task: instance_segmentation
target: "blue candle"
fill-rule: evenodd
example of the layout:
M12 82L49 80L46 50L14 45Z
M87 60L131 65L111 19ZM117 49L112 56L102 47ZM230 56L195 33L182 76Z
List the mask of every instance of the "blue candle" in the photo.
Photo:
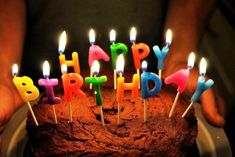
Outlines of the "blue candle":
M149 72L145 72L147 68L147 65L145 61L143 61L142 66L143 73L141 75L141 94L143 99L147 99L147 98L155 96L160 90L162 85L162 82L160 78L155 73ZM154 87L151 89L149 88L148 83L151 79L154 83Z
M161 72L164 68L164 60L166 56L169 51L169 45L171 44L172 36L171 30L167 30L166 37L166 44L162 49L161 51L158 45L153 46L153 49L154 53L156 56L158 60L158 64L159 76L161 79Z
M201 94L206 90L212 86L213 86L214 82L213 80L209 79L209 80L205 82L205 78L204 76L200 76L198 79L197 89L196 90L191 98L192 103L193 102L197 102L199 99Z
M210 79L207 81L205 81L206 68L207 64L205 59L203 57L200 62L200 75L198 79L197 88L192 97L191 98L191 102L190 104L184 113L183 112L182 118L184 118L187 113L191 107L192 107L193 103L198 101L202 93L209 88L214 85L214 81L211 79Z

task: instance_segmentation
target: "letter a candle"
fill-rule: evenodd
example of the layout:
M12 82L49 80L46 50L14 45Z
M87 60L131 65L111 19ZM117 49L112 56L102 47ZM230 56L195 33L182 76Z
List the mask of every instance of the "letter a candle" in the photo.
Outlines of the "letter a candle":
M195 59L195 55L192 51L192 53L190 53L188 60L188 64L187 69L182 69L176 72L169 76L165 79L165 83L168 84L174 83L175 84L178 86L177 91L177 93L173 103L172 107L170 111L169 116L170 117L172 116L178 100L180 94L183 93L186 87L188 80L189 75L189 71L193 68Z
M141 93L142 97L144 100L144 122L148 121L147 120L148 115L147 112L148 111L147 108L148 108L147 103L147 98L152 97L154 97L160 90L162 85L162 81L161 80L155 73L147 72L146 73L147 67L147 63L148 62L144 61L142 63L142 69L143 73L141 75ZM149 88L148 83L150 80L154 82L154 87L151 89Z
M198 101L200 97L201 94L206 90L212 86L213 86L214 82L212 79L209 79L209 80L205 82L205 78L206 72L207 63L205 59L206 58L202 58L200 62L200 66L199 71L200 71L200 75L198 79L197 88L192 97L191 98L191 102L190 104L184 113L183 113L182 117L183 119L188 112L191 107L192 107L193 103Z
M100 84L103 83L107 82L107 78L108 77L104 76L97 77L99 72L100 66L98 61L94 61L92 65L92 77L86 77L85 80L86 83L90 83L94 85L95 92L96 94L95 93L96 106L97 104L100 108L100 113L102 125L105 126L104 118L103 114L103 110L102 106L103 104L102 95L100 87Z
M117 85L116 80L116 76L117 78L116 73L117 75L116 70L116 63L118 55L119 55L121 54L126 55L128 51L128 47L125 44L121 43L115 43L116 38L116 34L114 30L112 29L110 32L110 41L112 44L110 45L111 53L111 59L112 63L113 73L114 77L113 75L114 81L113 80L114 84L114 88L115 90Z
M96 60L102 59L107 62L111 59L109 57L106 53L106 52L97 45L95 45L95 32L92 28L89 33L89 40L91 45L89 49L89 56L88 61L90 68L90 77L92 77L92 71L91 66L92 68L92 63ZM90 84L90 89L92 88L92 84Z
M27 103L29 109L34 121L36 126L38 126L38 122L34 113L31 106L30 101L32 101L38 98L39 96L39 91L38 89L34 84L31 78L30 78L26 76L19 77L17 76L18 72L18 67L15 63L12 67L13 82L15 86L16 87L18 92L25 103Z
M150 51L150 49L148 45L144 43L135 43L136 41L136 31L135 27L132 27L130 33L130 41L132 42L132 46L131 46L134 62L135 67L137 71L137 75L140 75L139 69L141 68L141 60L145 58L149 55ZM139 86L140 88L140 83Z
M59 123L58 122L56 113L54 104L56 104L60 103L61 99L59 97L55 97L54 94L53 86L59 85L58 84L58 79L55 78L49 79L50 71L50 67L48 61L45 61L43 65L43 73L44 79L40 79L39 78L38 83L40 86L44 86L46 89L46 94L47 96L42 99L43 103L47 103L52 105L52 106L54 117L55 124Z
M125 83L125 78L123 77L124 69L124 57L122 53L121 55L119 55L117 60L116 71L119 76L117 80L117 96L118 110L118 118L117 120L119 126L120 122L120 104L124 97L124 91L127 90L132 90L132 99L136 99L138 96L138 92L139 92L138 88L139 82L139 76L138 74L134 74L132 79L132 83Z

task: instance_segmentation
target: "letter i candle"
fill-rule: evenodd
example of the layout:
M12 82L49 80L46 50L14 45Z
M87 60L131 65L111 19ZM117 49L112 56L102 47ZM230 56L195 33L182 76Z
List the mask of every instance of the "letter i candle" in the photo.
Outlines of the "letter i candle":
M107 78L108 77L104 76L97 77L99 72L100 66L98 61L94 61L92 65L92 77L86 77L85 80L86 83L89 83L93 85L95 90L96 106L97 104L100 108L100 111L101 121L104 127L105 125L103 113L103 111L102 104L103 106L102 94L100 88L100 84L103 83L107 82Z
M89 33L89 40L91 45L89 49L89 54L88 61L90 68L90 78L92 75L92 65L95 60L103 59L103 60L107 62L111 59L109 57L103 49L102 49L97 45L95 45L95 32L92 28ZM90 89L92 88L92 84L90 84Z
M190 70L193 68L195 59L195 55L192 51L192 53L190 53L188 60L188 64L187 69L182 69L176 72L169 76L165 79L165 83L168 84L174 83L175 84L178 86L177 91L177 93L174 100L172 107L170 111L169 116L170 117L172 116L178 100L180 94L183 93L186 87L188 81L189 75Z
M148 45L144 43L135 43L136 41L136 31L135 27L132 27L130 33L130 42L132 42L132 46L131 46L134 62L135 68L137 71L137 75L140 75L140 72L139 71L141 67L141 60L145 58L149 55L150 51L150 49ZM140 85L139 86L140 88Z
M58 85L58 79L55 78L49 79L50 71L50 67L48 61L45 61L43 65L43 73L44 79L40 79L39 78L38 83L40 86L44 86L46 90L46 94L47 96L42 99L42 102L49 104L53 105L52 106L54 118L55 124L59 123L58 122L56 113L54 104L57 104L61 102L61 99L59 97L55 97L53 87L54 86Z
M148 62L144 61L142 63L142 71L143 71L141 75L141 93L142 97L144 100L144 122L148 121L147 120L148 115L147 113L148 111L147 98L152 97L154 97L160 90L162 85L162 81L161 80L155 73L147 72L146 73L147 67L147 63ZM154 82L154 85L152 89L150 89L148 83L150 80Z
M114 85L114 89L116 89L117 84L116 82L117 78L116 67L116 63L118 55L122 54L125 55L126 55L128 51L128 47L125 44L121 43L115 43L116 38L116 34L114 30L112 29L110 32L110 38L111 46L110 44L111 55L111 59L113 71Z
M212 79L209 79L209 80L205 82L205 77L206 73L207 63L205 59L206 58L202 58L200 62L200 67L199 72L200 70L200 75L198 79L197 88L192 97L191 98L191 102L190 104L184 113L183 113L182 117L183 119L188 112L191 107L192 107L193 103L198 101L200 97L201 94L206 90L212 86L213 86L214 82Z
M161 51L158 45L153 46L153 49L154 53L156 56L158 60L158 74L161 79L162 71L164 68L164 60L166 56L169 51L169 47L172 41L172 33L170 29L168 29L166 33L166 44L162 49Z
M39 125L35 115L31 106L30 101L36 100L39 96L39 91L37 87L34 84L31 78L30 78L26 76L19 77L17 76L18 72L18 67L15 63L12 68L13 82L15 86L16 87L18 92L25 103L27 103L29 109L34 121L35 125L37 126Z

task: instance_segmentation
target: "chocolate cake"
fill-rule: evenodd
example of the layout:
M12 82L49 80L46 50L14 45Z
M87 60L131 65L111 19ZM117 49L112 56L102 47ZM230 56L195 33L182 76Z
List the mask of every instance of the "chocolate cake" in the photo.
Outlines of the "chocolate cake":
M108 85L101 86L104 104L103 108L105 123L105 127L101 124L99 107L95 105L93 91L89 90L85 90L86 96L82 98L75 97L72 102L73 116L73 123L68 123L68 111L66 102L63 101L63 95L61 95L62 99L61 103L55 106L58 119L58 125L54 124L53 113L52 106L40 102L32 108L34 111L39 123L38 128L35 124L30 114L28 117L27 124L28 143L31 150L35 157L48 156L133 156L157 156L161 157L166 156L188 156L189 150L195 143L195 139L197 135L197 121L192 108L183 120L181 116L190 102L187 96L181 95L173 116L169 119L168 115L176 93L176 89L164 86L157 96L148 99L148 120L144 124L143 111L143 101L140 96L138 99L132 100L130 92L125 92L125 97L121 107L121 124L117 126L117 114L116 91Z

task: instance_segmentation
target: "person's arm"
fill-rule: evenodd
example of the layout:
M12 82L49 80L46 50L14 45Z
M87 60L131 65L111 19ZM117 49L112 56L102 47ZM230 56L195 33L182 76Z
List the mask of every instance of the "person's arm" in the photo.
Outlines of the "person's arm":
M0 0L0 58L0 114L0 135L4 128L7 121L11 115L22 103L22 101L14 86L12 81L11 70L12 64L16 63L20 64L24 39L25 29L25 19L26 14L25 5L25 0Z
M171 28L173 32L173 41L171 47L171 51L168 55L165 61L166 66L164 76L167 76L183 67L187 66L187 59L190 52L197 50L203 35L206 24L211 14L215 7L216 1L214 0L206 0L208 1L200 0L169 0L166 21L165 26L165 30ZM215 125L220 126L224 125L224 119L219 113L217 109L217 103L223 101L216 100L216 97L212 87L201 95L202 107L204 114L208 121ZM188 88L187 86L187 91L192 94L196 88L196 85L198 76L198 72L194 69L190 74L190 78Z

